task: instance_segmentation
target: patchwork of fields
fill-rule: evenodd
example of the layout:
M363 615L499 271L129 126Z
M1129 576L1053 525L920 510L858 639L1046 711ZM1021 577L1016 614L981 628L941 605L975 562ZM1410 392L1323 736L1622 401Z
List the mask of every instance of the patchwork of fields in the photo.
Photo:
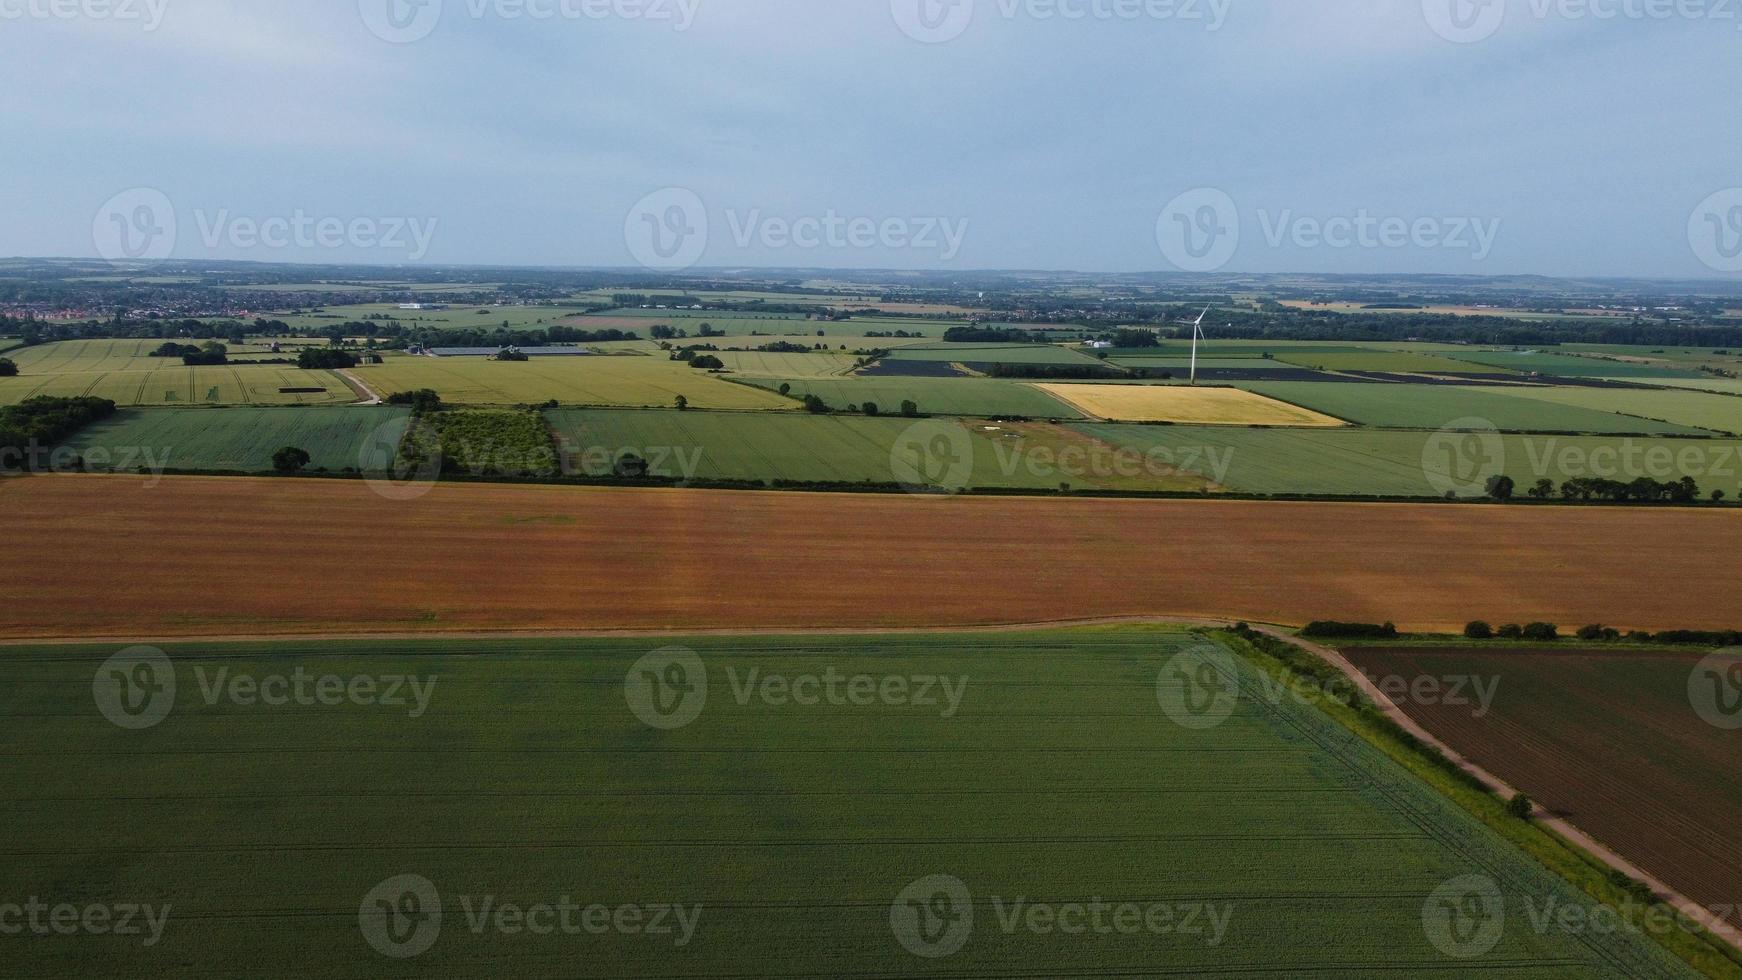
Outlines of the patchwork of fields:
M114 400L119 406L138 406L346 404L357 401L357 396L333 371L307 371L280 365L185 366L177 359L147 357L162 341L132 340L66 341L20 349L7 355L18 366L19 376L0 378L0 405L12 405L36 396L70 397L89 396Z
M1559 404L1554 401L1528 397L1531 391L1567 391L1571 389L1540 389L1504 386L1411 385L1349 382L1258 382L1238 382L1240 387L1364 425L1373 426L1436 429L1464 419L1480 420L1504 431L1653 434L1697 434L1705 431L1690 425L1678 425L1576 404ZM1594 404L1601 405L1633 392L1617 390L1595 391Z
M750 383L772 389L789 383L793 397L800 398L813 393L834 409L844 409L870 401L886 412L899 411L902 401L913 400L922 414L978 417L1011 416L1033 418L1082 419L1082 413L1027 383L983 378L872 378L842 379L787 378L783 379L746 378Z
M1589 903L1403 770L1308 706L1269 697L1253 667L1180 632L1123 630L982 636L770 637L168 646L162 669L177 680L160 723L129 732L105 720L91 694L111 647L0 650L0 743L13 775L1 790L18 843L0 855L0 875L23 894L144 904L169 913L155 945L49 936L8 949L11 976L133 975L192 962L228 975L286 961L326 978L517 974L741 976L749 954L759 975L1143 975L1160 963L1183 973L1406 974L1419 977L1684 978L1694 974L1639 937L1531 927L1527 908ZM354 700L269 707L227 692L293 675L409 679L398 706ZM556 933L503 928L486 907L570 903L638 927ZM757 683L827 675L900 679L907 694L815 704ZM1437 902L1474 874L1502 892L1499 932L1473 944ZM690 687L675 709L636 694L648 664L678 666ZM1081 934L1063 925L1094 902L1127 926ZM386 915L444 914L403 934ZM940 822L939 807L974 817Z
M1733 899L1742 889L1742 865L1727 815L1742 811L1742 778L1733 765L1738 733L1701 716L1690 701L1690 687L1701 682L1697 669L1709 652L1620 649L1459 647L1352 647L1344 654L1372 675L1403 678L1481 677L1495 692L1490 711L1479 714L1468 705L1404 702L1404 709L1434 735L1555 812L1563 814L1635 864L1737 925Z

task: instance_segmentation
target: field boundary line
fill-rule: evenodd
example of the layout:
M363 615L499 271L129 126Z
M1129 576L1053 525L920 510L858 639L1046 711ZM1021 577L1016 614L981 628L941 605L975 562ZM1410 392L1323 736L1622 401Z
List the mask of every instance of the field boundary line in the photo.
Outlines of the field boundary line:
M1391 720L1424 744L1438 751L1461 770L1487 784L1504 799L1520 795L1520 791L1463 755L1416 722L1362 671L1336 649L1308 641L1273 627L1255 624L1253 628L1260 633L1307 650L1341 671ZM1706 908L1634 864L1564 818L1535 805L1531 819L1610 867L1646 885L1679 911L1731 945L1742 950L1742 930L1714 916Z
M370 387L348 369L339 369L334 372L362 399L352 404L361 405L380 405L384 401L381 395Z
M686 629L661 627L634 629L567 630L514 630L334 632L257 632L245 634L179 634L144 638L126 633L95 633L76 636L0 637L0 649L37 646L102 645L113 642L156 644L216 643L221 644L339 641L415 641L419 640L476 641L527 639L612 639L742 637L883 636L1041 632L1110 626L1180 627L1182 632L1197 629L1227 629L1230 620L1175 616L1136 616L987 624L901 627L795 627L789 626Z

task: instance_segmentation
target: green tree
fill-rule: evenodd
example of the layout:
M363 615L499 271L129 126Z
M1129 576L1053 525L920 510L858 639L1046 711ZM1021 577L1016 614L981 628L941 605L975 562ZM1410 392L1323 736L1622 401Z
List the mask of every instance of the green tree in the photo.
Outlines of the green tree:
M306 451L296 447L287 446L276 451L272 456L272 460L275 471L282 474L289 474L299 472L307 466L311 459L310 454Z
M818 396L814 394L808 394L804 396L803 403L807 411L813 414L825 414L829 412L829 408L825 402Z
M1494 629L1489 623L1482 621L1473 621L1465 627L1464 634L1466 638L1481 640L1493 639Z
M19 372L15 362L9 359L4 358L0 358L0 377L10 377L17 376Z
M689 403L686 396L680 394L676 396L675 403L677 410L682 411L687 411L689 407Z
M1501 501L1508 501L1513 498L1516 490L1516 482L1509 476L1500 475L1491 477L1487 481L1487 493L1491 498Z
M1524 820L1529 819L1534 811L1534 802L1526 795L1518 792L1507 804L1507 812L1514 818Z
M901 412L904 417L913 418L919 416L919 408L916 402L911 400L903 400L901 407Z
M870 417L877 417L880 413L879 406L873 402L866 402L862 407L864 414Z

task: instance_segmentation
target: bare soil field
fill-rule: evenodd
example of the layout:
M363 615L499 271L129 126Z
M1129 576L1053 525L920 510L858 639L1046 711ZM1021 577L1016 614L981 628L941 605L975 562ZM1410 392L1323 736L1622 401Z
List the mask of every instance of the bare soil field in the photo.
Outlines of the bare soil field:
M1018 623L1124 616L1203 616L1298 624L1315 619L1394 620L1407 629L1447 631L1479 615L1499 620L1609 621L1620 628L1731 628L1742 570L1725 558L1742 546L1742 511L1023 498L1019 499L440 485L413 501L387 500L361 481L113 476L44 476L0 481L9 545L0 569L0 637L136 637L490 630L914 627ZM1701 574L1671 577L1648 572L1698 561Z
M1735 925L1740 923L1734 904L1742 893L1742 856L1734 846L1734 815L1742 809L1742 776L1734 766L1742 733L1717 727L1701 716L1690 698L1690 679L1707 652L1560 648L1465 648L1353 647L1342 652L1370 676L1405 680L1475 678L1494 695L1488 711L1447 698L1397 699L1408 715L1459 753L1567 819L1617 853Z

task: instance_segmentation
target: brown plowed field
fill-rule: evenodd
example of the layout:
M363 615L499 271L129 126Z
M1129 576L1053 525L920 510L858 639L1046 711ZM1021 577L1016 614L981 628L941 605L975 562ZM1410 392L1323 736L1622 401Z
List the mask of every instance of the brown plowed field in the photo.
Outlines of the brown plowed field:
M1552 649L1492 651L1468 647L1443 649L1359 647L1342 651L1370 677L1401 679L1475 677L1497 686L1491 709L1396 698L1410 717L1465 757L1538 801L1640 868L1703 905L1732 925L1742 924L1735 905L1742 894L1742 854L1735 846L1735 815L1742 811L1742 774L1735 765L1742 750L1742 732L1720 729L1702 719L1690 702L1689 677L1708 651L1682 652Z
M0 577L0 636L173 636L289 632L945 626L1152 615L1223 617L1287 623L1323 618L1396 621L1407 629L1456 629L1471 618L1607 622L1627 628L1731 628L1742 572L1732 558L1742 541L1742 511L1236 502L969 498L442 485L411 503L385 500L361 482L208 478L57 476L0 480L7 535Z

